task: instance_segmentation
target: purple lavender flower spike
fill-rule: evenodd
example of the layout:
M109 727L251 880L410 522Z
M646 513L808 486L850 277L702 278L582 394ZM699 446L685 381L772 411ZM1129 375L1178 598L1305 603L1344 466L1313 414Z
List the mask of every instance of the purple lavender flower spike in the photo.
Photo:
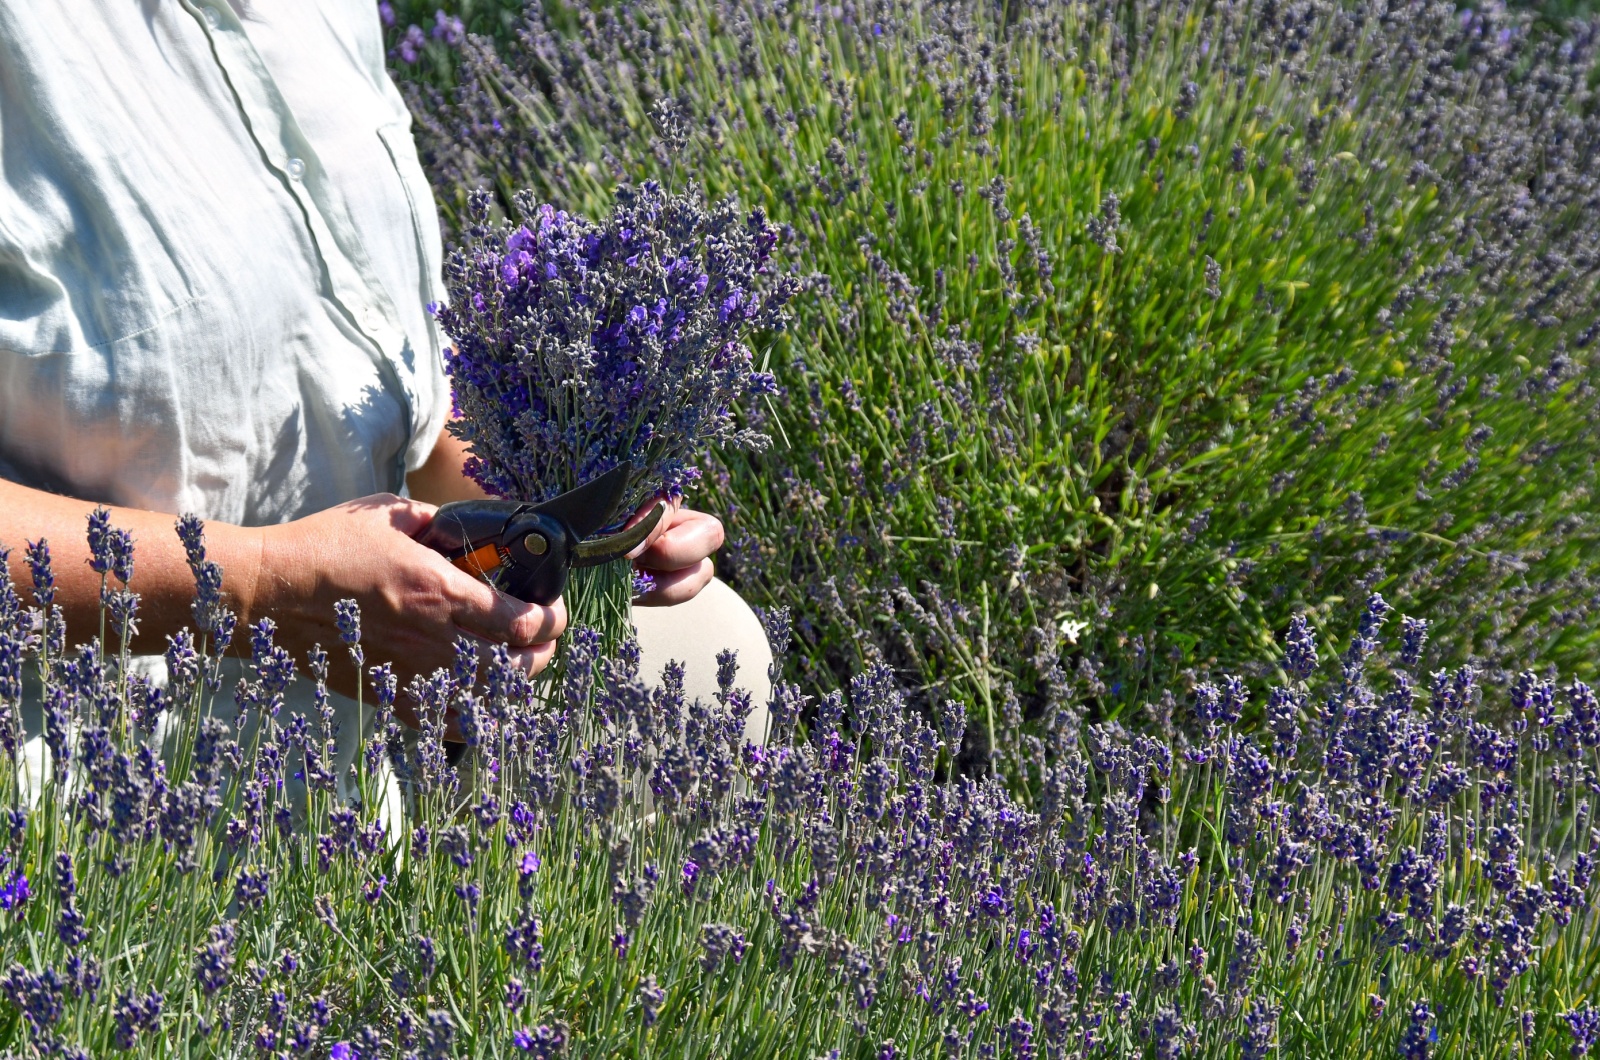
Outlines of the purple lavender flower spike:
M393 54L406 64L413 64L418 61L426 44L426 36L421 27L414 24L409 26L401 40L394 50Z
M53 967L47 967L38 975L31 974L21 964L13 964L0 979L0 996L4 996L21 1014L35 1036L46 1036L65 1012L64 994L65 980Z
M1561 1015L1573 1039L1570 1051L1573 1056L1586 1056L1600 1038L1600 1010L1585 1003Z
M55 581L48 542L42 539L27 544L26 557L31 576L35 604L42 608L49 608L55 601Z
M659 1013L666 1000L666 991L657 984L656 978L652 975L647 975L641 981L637 991L643 1023L647 1027L653 1026L659 1017Z
M1409 1021L1400 1041L1400 1054L1407 1060L1428 1060L1438 1039L1438 1030L1434 1023L1434 1015L1428 1001L1422 1000L1413 1005Z
M234 964L234 944L236 937L234 921L225 921L212 927L209 941L199 948L194 959L193 969L196 983L207 996L214 995L230 982Z
M1309 678L1317 666L1318 658L1315 635L1303 615L1295 615L1291 621L1290 629L1285 644L1285 669L1294 679L1303 681Z
M454 47L460 44L465 34L463 22L459 17L448 15L441 9L435 13L435 24L429 33L433 38L441 41L449 47Z
M6 873L9 862L8 858L6 864L0 864L0 910L13 912L17 919L21 920L25 908L32 895L30 883L25 873L19 870Z
M361 637L361 621L359 607L355 599L341 599L334 604L336 625L342 642L351 646L359 645Z
M553 1060L566 1054L570 1033L566 1026L560 1023L553 1025L541 1025L531 1030L518 1030L513 1036L513 1044L520 1050L529 1054L536 1060Z
M1406 616L1403 620L1401 655L1401 665L1408 669L1413 669L1420 663L1423 649L1428 635L1428 624L1426 620Z
M92 570L103 575L110 572L113 561L113 551L110 539L111 529L109 510L99 506L88 517L87 540L90 552L89 564Z
M125 1051L133 1049L143 1034L156 1032L159 1028L164 1002L163 994L153 991L142 996L129 992L120 993L114 1009L114 1039L118 1048Z
M508 929L504 942L505 951L529 973L536 974L543 968L544 948L541 941L541 926L538 919L530 914L525 914L521 920Z

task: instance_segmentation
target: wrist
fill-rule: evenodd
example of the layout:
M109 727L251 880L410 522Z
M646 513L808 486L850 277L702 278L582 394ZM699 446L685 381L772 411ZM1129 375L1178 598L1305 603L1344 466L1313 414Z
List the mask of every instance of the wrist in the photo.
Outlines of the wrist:
M268 533L271 528L238 526L229 524L214 524L207 527L207 556L223 568L224 595L229 607L234 611L241 627L246 627L271 609L264 573L267 567Z

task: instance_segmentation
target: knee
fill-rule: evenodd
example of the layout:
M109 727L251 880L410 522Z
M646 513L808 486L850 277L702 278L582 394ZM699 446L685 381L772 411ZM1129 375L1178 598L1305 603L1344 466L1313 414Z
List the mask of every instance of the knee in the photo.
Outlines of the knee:
M706 599L706 629L715 631L710 637L723 643L713 646L714 654L730 648L737 653L738 668L736 686L750 690L763 704L770 693L768 673L773 661L773 654L761 620L747 601L721 579L714 579L699 596Z
M754 709L746 732L765 733L766 704L770 695L769 668L774 657L760 621L748 603L721 579L714 579L692 600L672 607L635 609L633 617L641 653L641 675L648 683L658 682L663 665L672 660L684 665L686 698L709 700L717 691L717 656L726 649L736 651L738 665L735 686L749 692Z

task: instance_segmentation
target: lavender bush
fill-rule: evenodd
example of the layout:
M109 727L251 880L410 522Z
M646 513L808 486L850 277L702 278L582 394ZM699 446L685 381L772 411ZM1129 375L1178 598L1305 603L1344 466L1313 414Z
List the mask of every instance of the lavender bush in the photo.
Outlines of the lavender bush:
M966 719L953 701L931 723L914 712L881 666L809 706L795 684L775 684L766 746L741 743L751 703L726 657L715 702L686 703L675 671L647 689L630 650L603 661L593 632L575 631L560 688L535 689L504 653L459 645L456 664L405 689L426 723L414 747L392 722L392 671L363 657L355 609L339 612L348 662L315 649L300 667L273 643L270 619L237 638L195 523L185 522L203 631L171 638L168 685L157 688L97 639L73 650L52 606L48 547L29 546L32 591L0 579L0 737L14 756L26 703L42 706L47 785L31 807L14 768L0 768L0 1050L9 1056L214 1055L397 1057L610 1055L696 1057L1457 1056L1582 1054L1597 1038L1594 795L1600 707L1591 688L1525 672L1512 681L1504 724L1484 723L1486 689L1475 669L1419 670L1428 627L1371 596L1337 657L1303 619L1286 629L1278 686L1229 679L1180 692L1187 709L1161 739L1058 711L1020 756L1035 797L1024 804L996 781L952 774ZM349 779L330 775L327 720L281 709L290 680L323 681L333 665L366 666L377 720ZM127 540L101 524L109 605L136 615ZM386 765L403 781L408 817L381 820L373 792ZM469 746L459 774L440 744L445 709L458 710ZM247 641L250 666L236 689L223 688L218 654ZM1269 723L1257 734L1238 726L1256 696ZM770 614L773 641L788 642L787 615Z
M745 213L729 198L707 209L696 189L671 195L655 182L616 189L612 209L601 223L591 222L520 195L510 224L492 225L487 194L474 197L464 245L452 253L445 267L451 302L436 313L452 344L445 357L458 415L449 429L471 445L466 470L491 495L543 501L624 464L636 470L624 504L627 512L651 496L680 497L700 476L695 461L711 447L760 450L769 438L735 422L739 406L774 389L771 375L757 368L744 337L753 330L778 331L791 284L767 275L777 233L759 211ZM614 626L603 616L624 613L633 586L627 562L594 571L574 570L568 605L579 624Z
M1560 38L1498 5L1314 3L1260 5L875 0L825 5L641 0L632 4L531 4L513 40L466 39L453 93L409 84L425 158L448 218L472 187L531 187L564 204L601 204L610 181L688 169L715 195L736 190L786 228L780 261L804 279L792 330L777 351L772 451L731 457L709 494L731 529L721 566L748 596L791 606L816 688L878 659L894 665L931 711L947 693L983 704L1003 752L1007 713L1042 719L1062 667L1103 717L1155 702L1174 669L1272 676L1272 638L1297 611L1325 628L1343 603L1377 590L1416 613L1451 609L1444 645L1503 690L1526 657L1592 675L1597 556L1594 517L1597 220L1593 29L1578 23ZM666 106L693 132L684 154L663 152L648 115Z

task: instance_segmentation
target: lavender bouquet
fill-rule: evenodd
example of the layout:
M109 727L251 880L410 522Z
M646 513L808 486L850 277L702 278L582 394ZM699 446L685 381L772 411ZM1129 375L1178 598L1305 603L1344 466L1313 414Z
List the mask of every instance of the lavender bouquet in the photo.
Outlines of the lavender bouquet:
M744 213L732 198L707 207L697 186L676 195L653 182L616 188L610 214L597 223L517 195L510 223L492 224L487 192L472 195L464 243L445 263L451 304L435 312L454 345L445 354L458 412L450 430L471 445L467 473L492 495L535 501L547 499L625 463L634 469L625 512L653 496L680 498L700 476L696 461L712 446L763 449L770 439L738 423L740 403L774 390L773 376L757 367L746 337L780 328L793 282L772 273L769 263L778 232L759 211ZM629 563L574 571L566 596L572 623L601 629L612 642L626 630L631 599L642 588Z

